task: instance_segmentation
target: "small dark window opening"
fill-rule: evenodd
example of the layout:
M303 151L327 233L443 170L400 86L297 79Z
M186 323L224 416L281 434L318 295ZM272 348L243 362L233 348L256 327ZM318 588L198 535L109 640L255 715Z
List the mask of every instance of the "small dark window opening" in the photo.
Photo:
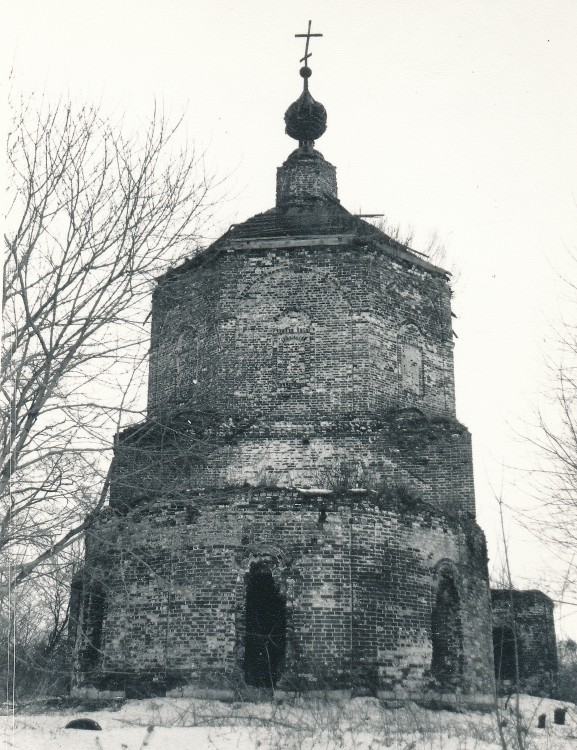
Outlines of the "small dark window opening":
M271 571L262 564L253 564L246 580L246 625L244 667L245 682L251 686L271 688L275 686L283 668L286 648L286 602L274 581Z
M438 684L444 688L451 688L457 686L462 675L463 653L463 642L459 595L452 576L448 571L441 576L432 613L432 648L433 652L431 671Z
M498 626L493 629L493 641L495 672L496 679L499 681L514 681L516 677L515 650L515 640L512 628L508 626Z

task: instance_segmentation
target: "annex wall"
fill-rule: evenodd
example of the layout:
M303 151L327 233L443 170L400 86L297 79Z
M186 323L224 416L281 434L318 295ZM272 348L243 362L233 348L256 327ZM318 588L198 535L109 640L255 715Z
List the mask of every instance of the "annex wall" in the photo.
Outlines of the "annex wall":
M553 601L539 590L526 590L492 589L491 593L493 620L493 636L495 667L498 686L504 690L514 688L517 682L516 666L518 663L518 677L520 689L533 694L555 697L557 688L558 666L553 608Z

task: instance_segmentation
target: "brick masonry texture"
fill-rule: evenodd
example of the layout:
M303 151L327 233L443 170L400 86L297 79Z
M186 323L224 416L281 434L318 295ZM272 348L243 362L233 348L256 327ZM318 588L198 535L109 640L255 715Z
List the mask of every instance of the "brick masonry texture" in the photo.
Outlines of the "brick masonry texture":
M297 204L303 201L318 198L324 199L328 198L337 199L337 189L336 170L334 166L328 163L320 153L311 148L299 148L290 155L283 165L277 171L277 205Z
M557 689L558 667L555 630L553 612L553 600L538 590L514 591L494 589L491 593L493 618L493 628L497 643L495 658L498 664L500 640L498 636L503 629L510 630L515 625L519 668L519 683L521 690L533 694L554 697Z
M395 412L379 420L346 420L300 423L259 420L247 423L227 421L223 427L218 419L208 426L192 415L178 425L172 422L170 430L154 426L148 434L142 426L124 433L117 453L116 476L111 498L111 505L128 505L173 491L179 486L184 493L196 488L271 484L288 487L332 489L333 485L348 481L365 488L374 488L383 483L404 485L421 498L438 507L474 515L474 494L470 437L466 429L451 419L438 418L430 420L417 413Z
M74 589L77 686L157 692L182 686L244 689L254 672L247 669L249 588L269 586L282 623L275 673L276 689L346 688L394 699L489 701L495 689L486 548L483 534L476 524L470 434L456 419L450 298L447 274L339 206L334 169L316 150L298 148L277 172L277 207L232 228L211 247L160 278L153 296L148 419L117 435L109 505L87 534L86 566Z
M484 568L486 553L482 534L472 521L467 524L433 511L428 505L409 499L403 502L374 494L345 493L338 497L305 495L289 490L246 489L199 494L181 501L141 504L127 514L110 512L103 524L108 527L108 536L99 532L88 541L93 573L106 583L109 613L104 630L100 687L118 687L126 673L160 674L172 684L208 684L222 686L242 684L244 585L251 561L268 558L289 605L287 658L278 689L353 685L390 697L422 697L436 687L431 668L431 615L440 568L448 566L453 573L462 604L461 615L465 647L462 675L457 693L491 693L493 682L490 631L479 626L489 608L487 578L478 572Z
M383 409L415 407L437 415L454 416L453 347L449 290L445 276L408 264L386 253L386 247L377 249L361 245L351 246L229 250L196 267L195 273L174 273L162 279L155 293L150 361L150 414L183 406L221 410L233 414L301 417L367 415ZM423 385L421 395L404 389L399 377L400 338L410 324L419 332L423 356Z

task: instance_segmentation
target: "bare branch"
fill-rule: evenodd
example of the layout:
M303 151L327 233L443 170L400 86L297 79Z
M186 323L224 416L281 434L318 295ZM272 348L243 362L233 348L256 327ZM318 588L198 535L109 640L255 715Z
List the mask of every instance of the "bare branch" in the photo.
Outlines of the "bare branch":
M211 181L204 172L202 156L177 146L180 122L170 126L155 109L146 131L129 137L92 107L75 108L65 102L51 109L30 101L13 106L8 148L10 194L3 271L3 332L1 356L0 391L5 407L0 415L0 544L2 571L19 564L18 573L4 576L5 587L18 585L43 564L79 539L90 523L91 513L105 502L106 464L110 462L111 437L123 418L140 419L148 337L147 312L152 280L176 257L195 252L211 214Z

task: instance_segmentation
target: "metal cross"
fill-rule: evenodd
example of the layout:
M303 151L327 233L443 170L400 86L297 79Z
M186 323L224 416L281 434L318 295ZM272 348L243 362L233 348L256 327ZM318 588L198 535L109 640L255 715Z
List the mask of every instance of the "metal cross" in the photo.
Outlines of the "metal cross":
M295 34L295 37L300 38L306 38L305 55L300 61L305 63L305 67L307 64L307 60L313 54L308 52L310 37L321 37L324 35L319 33L311 34L311 20L309 20L308 25L308 30L306 34Z

